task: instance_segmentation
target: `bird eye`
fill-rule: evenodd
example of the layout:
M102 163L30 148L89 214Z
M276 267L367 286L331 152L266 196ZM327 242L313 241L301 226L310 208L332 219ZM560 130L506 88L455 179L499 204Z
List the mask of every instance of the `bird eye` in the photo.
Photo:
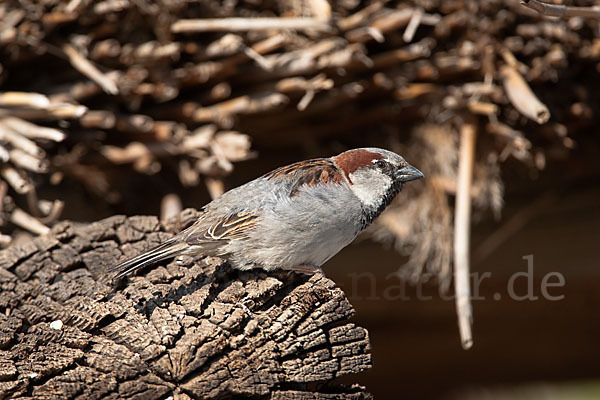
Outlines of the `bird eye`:
M385 161L381 160L377 160L375 163L376 167L380 168L382 169L386 167L387 163Z

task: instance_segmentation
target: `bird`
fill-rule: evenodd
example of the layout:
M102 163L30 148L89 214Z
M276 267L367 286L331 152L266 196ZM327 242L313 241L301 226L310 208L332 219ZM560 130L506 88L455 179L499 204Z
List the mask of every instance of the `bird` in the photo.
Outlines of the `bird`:
M330 158L319 158L302 161L278 168L223 194L204 206L196 220L192 225L156 247L124 261L110 269L116 280L147 266L172 258L204 256L217 256L227 260L234 269L245 270L260 268L267 271L280 269L309 274L323 273L321 266L351 242L380 215L402 189L404 183L425 177L420 171L406 162L404 158L394 152L379 148L368 147L348 150Z

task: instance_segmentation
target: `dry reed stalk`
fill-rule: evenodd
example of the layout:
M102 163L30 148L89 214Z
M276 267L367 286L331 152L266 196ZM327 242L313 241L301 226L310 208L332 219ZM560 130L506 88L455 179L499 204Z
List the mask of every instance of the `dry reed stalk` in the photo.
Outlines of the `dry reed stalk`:
M520 3L526 7L537 12L542 15L546 16L564 18L576 17L591 18L597 19L600 18L600 7L595 6L589 7L572 7L564 5L552 4L545 3L537 0L524 0Z
M186 33L209 32L221 31L232 32L264 30L301 30L327 31L331 30L331 26L319 19L307 18L224 18L208 19L182 19L174 22L171 26L172 33Z
M503 80L503 84L508 98L516 109L525 116L535 121L539 124L545 124L550 118L550 113L547 107L538 99L522 76L515 67L509 65L501 66L500 73Z
M470 297L469 250L471 203L471 190L474 161L475 157L476 127L472 121L463 121L460 131L460 139L459 158L454 225L454 280L456 309L461 343L465 350L472 347L473 341L471 329L472 325L472 307Z

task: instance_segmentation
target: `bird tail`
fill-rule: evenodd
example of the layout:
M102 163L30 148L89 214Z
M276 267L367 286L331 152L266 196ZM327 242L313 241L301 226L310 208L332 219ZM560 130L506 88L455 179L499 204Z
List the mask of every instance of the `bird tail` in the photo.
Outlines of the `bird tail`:
M170 258L180 254L189 246L187 243L180 241L180 238L175 237L143 253L122 262L108 270L116 274L113 279L118 279L132 273L137 270L160 261Z

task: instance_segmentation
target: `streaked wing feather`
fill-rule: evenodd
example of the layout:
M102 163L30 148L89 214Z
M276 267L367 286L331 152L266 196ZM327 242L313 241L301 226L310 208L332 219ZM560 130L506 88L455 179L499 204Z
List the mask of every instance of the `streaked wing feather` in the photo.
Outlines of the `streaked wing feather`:
M254 228L261 217L251 212L239 212L221 218L216 222L203 229L198 226L194 229L192 233L186 237L185 242L191 245L198 245L221 240L241 239L247 237L250 230Z

